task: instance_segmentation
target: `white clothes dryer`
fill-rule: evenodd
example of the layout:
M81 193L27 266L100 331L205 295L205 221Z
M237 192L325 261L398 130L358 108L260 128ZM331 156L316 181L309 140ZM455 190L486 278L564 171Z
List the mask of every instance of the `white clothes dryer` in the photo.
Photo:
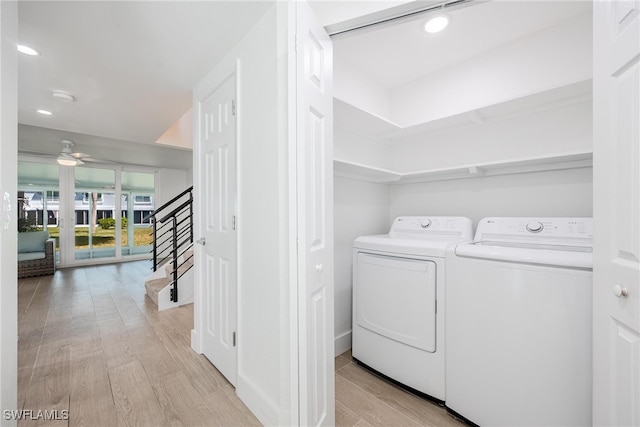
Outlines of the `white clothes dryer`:
M458 244L450 249L447 260L446 357L446 407L474 423L483 426L591 426L592 330L592 220L585 218L484 218L478 225L474 242Z
M440 400L445 400L444 310L445 306L445 260L448 247L455 242L470 241L473 235L471 219L462 217L397 217L393 222L389 234L359 237L353 243L353 314L352 357L360 363L400 383Z

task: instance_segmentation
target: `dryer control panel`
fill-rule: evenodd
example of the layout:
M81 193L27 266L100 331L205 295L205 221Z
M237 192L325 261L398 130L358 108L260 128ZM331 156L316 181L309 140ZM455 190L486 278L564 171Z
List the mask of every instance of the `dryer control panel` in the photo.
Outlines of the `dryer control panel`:
M593 223L592 218L565 218L492 217L483 219L479 222L474 241L517 242L543 244L556 244L591 247L593 235Z
M444 239L467 240L471 240L473 236L472 223L470 219L465 217L447 217L435 216L431 217L423 216L402 216L396 218L393 222L389 234L391 238L421 238L436 239L440 238Z

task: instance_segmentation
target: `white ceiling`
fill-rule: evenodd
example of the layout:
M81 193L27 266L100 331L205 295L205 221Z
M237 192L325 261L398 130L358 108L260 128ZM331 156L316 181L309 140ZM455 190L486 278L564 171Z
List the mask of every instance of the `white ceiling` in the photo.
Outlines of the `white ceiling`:
M20 1L19 6L19 42L31 46L41 53L34 57L19 54L19 123L23 124L19 130L19 147L55 153L61 149L59 138L81 139L82 150L96 157L90 144L113 144L121 142L151 144L191 107L192 89L241 38L273 3L262 1L142 1L138 2L120 1L89 2L81 1ZM150 166L171 165L176 151L162 146L136 146L126 151L141 153L124 159L132 163L146 163ZM65 103L51 97L52 90L62 90L74 95L77 102ZM140 155L157 150L157 165ZM53 116L43 116L37 113L38 108L53 111ZM105 157L119 157L112 149ZM56 129L48 139L46 129Z
M157 168L163 168L189 170L192 166L192 151L157 145L139 144L121 140L28 125L20 124L18 128L19 140L19 150L24 156L43 157L38 154L49 154L49 158L54 159L62 148L61 140L65 139L75 142L72 151L91 155L89 159L109 164L130 165Z
M156 167L191 168L190 152L159 146L153 142L191 106L191 90L241 38L273 3L266 1L112 1L96 2L23 1L19 3L19 41L36 49L42 54L36 57L19 55L19 149L56 154L61 148L60 139L72 139L76 144L74 149L105 160ZM429 36L421 31L424 16L356 32L334 38L336 58L369 75L383 86L392 89L438 69L458 62L591 10L591 1L498 1L476 3L450 12L451 24L443 33ZM67 104L51 97L52 90L62 90L75 95L76 102ZM315 0L313 6L330 11L340 3ZM51 109L53 116L38 115L36 109ZM389 5L405 1L388 1Z
M531 0L510 1L498 0L486 2L472 2L465 6L447 12L450 18L450 25L442 33L428 34L421 29L427 19L437 13L428 13L408 19L353 32L334 37L334 54L336 59L344 62L373 79L387 89L393 89L438 70L481 54L497 47L517 40L576 16L591 12L591 1L570 0L566 1L551 1Z

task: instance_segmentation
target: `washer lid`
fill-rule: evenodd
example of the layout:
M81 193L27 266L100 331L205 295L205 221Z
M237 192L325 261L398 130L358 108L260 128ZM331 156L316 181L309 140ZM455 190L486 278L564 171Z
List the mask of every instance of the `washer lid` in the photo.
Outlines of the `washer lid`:
M555 247L547 245L530 245L516 246L512 244L505 244L502 242L476 242L472 243L465 243L457 245L454 251L457 256L461 257L485 259L525 264L547 265L557 267L565 267L583 269L592 269L593 263L593 255L590 248L559 246Z

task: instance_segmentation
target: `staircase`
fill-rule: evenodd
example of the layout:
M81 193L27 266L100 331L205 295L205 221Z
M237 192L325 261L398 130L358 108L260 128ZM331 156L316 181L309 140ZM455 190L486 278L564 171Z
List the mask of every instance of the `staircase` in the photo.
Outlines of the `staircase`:
M178 301L173 301L171 297L173 285L173 263L168 262L161 268L152 273L145 281L145 285L146 293L149 297L158 307L159 311L187 304L193 303L193 285L194 281L193 274L193 248L191 247L178 257L178 278L177 285L180 290Z
M194 262L193 239L193 188L192 186L151 213L146 219L150 219L153 225L153 272L145 281L145 287L147 295L158 306L158 310L163 310L187 304L193 303L193 285L194 279L193 266Z

